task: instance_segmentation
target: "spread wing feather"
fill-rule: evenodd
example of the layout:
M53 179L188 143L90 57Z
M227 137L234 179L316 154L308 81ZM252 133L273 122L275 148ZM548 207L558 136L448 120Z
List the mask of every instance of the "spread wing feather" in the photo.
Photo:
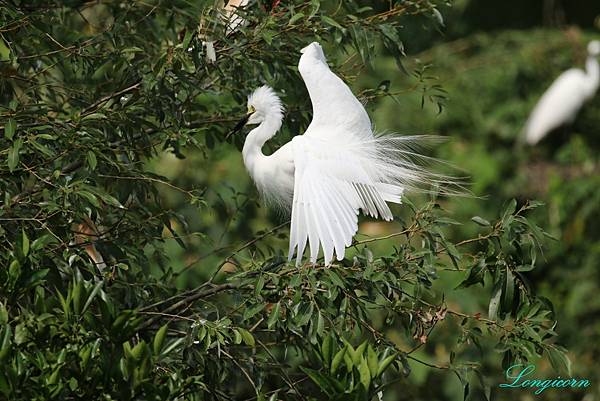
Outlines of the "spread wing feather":
M358 230L358 215L360 211L373 217L392 221L393 216L386 202L400 203L405 188L410 189L440 185L443 193L445 185L454 183L449 177L429 172L421 166L431 160L416 153L428 138L391 135L374 135L367 112L346 84L329 69L322 50L317 42L304 48L298 67L307 88L313 108L313 119L305 133L294 138L291 143L294 167L294 187L292 203L289 260L296 254L296 263L300 264L307 245L310 249L310 259L314 264L322 247L325 264L329 264L335 255L339 261L343 259L345 250Z
M346 247L350 245L358 229L358 215L360 210L376 218L380 216L387 220L392 220L392 214L385 201L399 201L403 189L395 185L375 182L358 154L337 144L334 157L326 149L331 149L324 141L304 136L294 138L293 145L295 168L289 259L295 254L299 265L308 243L310 250L310 261L316 263L320 248L323 252L325 265L333 261L334 253L339 261L343 259Z

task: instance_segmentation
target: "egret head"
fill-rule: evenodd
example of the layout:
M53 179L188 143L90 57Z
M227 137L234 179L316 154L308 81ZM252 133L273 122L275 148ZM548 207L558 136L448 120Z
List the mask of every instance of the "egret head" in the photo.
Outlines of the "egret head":
M588 45L588 54L591 56L595 57L600 56L600 41L596 40L592 40Z
M283 116L283 106L280 99L272 88L266 85L258 88L248 97L248 120L245 124L259 124L268 118L274 118L277 120L281 120Z
M302 54L301 58L313 58L321 61L326 64L326 59L323 50L321 46L318 42L312 42L312 43L300 50Z
M242 118L227 137L240 131L246 124L259 124L268 119L280 123L283 118L283 114L284 108L280 99L272 88L266 85L258 88L249 96L247 105L248 109L246 116Z

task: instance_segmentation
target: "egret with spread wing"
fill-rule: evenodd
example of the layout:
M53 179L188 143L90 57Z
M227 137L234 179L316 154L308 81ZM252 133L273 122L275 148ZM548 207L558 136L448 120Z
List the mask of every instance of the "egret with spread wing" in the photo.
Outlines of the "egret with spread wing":
M424 137L374 134L367 111L345 83L330 70L320 45L315 42L303 49L298 68L309 92L313 110L313 119L305 133L297 136L269 156L263 154L261 149L267 140L273 137L282 125L283 107L275 92L268 86L259 87L248 99L248 114L235 129L240 129L245 124L259 124L248 134L243 147L243 161L263 197L284 208L291 209L291 221L289 259L296 255L299 265L307 245L310 250L310 259L314 264L322 247L326 266L336 257L341 261L358 228L358 215L361 210L364 214L389 221L394 218L387 203L400 203L405 189L423 188L423 184L441 185L456 184L451 178L429 172L421 166L426 158L416 153L417 145Z
M566 71L558 77L537 103L528 120L525 129L525 140L530 145L535 145L551 131L575 120L576 115L584 104L593 98L600 84L600 66L597 58L600 54L600 41L591 41L588 46L588 57L586 63L586 71L574 68Z

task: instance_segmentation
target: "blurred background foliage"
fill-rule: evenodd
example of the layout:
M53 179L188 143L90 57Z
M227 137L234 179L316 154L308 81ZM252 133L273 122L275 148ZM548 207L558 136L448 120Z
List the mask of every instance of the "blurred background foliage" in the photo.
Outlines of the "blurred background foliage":
M600 332L598 299L600 235L596 222L600 216L600 173L598 151L600 145L597 131L600 124L600 99L596 98L582 109L573 125L551 135L534 148L517 147L516 142L529 113L541 95L561 72L573 67L584 68L587 41L598 38L600 5L594 2L505 2L492 5L474 1L454 2L454 7L446 13L446 28L443 35L431 38L416 49L408 68L427 68L427 74L448 93L444 109L440 114L437 105L426 102L422 108L422 96L419 92L403 93L412 83L405 78L395 79L389 93L402 92L392 99L383 100L373 107L374 120L382 127L402 132L431 132L451 137L450 143L439 155L465 169L473 180L473 191L486 199L450 200L448 207L459 222L475 212L482 216L490 216L509 198L542 200L546 205L536 213L534 220L558 239L546 249L537 269L530 276L539 294L552 300L557 314L559 339L569 350L574 372L598 382L594 366L599 350L596 346ZM382 62L375 77L364 77L364 86L374 86L383 77L393 76L394 64ZM470 235L468 227L459 226L455 235ZM598 384L594 389L586 400L598 399ZM563 395L545 394L546 399L568 399Z
M593 1L552 0L488 2L470 0L442 1L254 2L239 12L248 22L235 33L227 32L216 3L197 1L0 1L1 117L0 233L1 243L0 361L6 368L0 375L0 393L7 399L74 399L84 397L111 399L358 399L413 400L497 399L596 400L600 395L595 365L600 349L598 282L600 199L598 165L600 99L589 102L569 129L553 134L533 149L515 145L531 107L556 76L567 68L584 65L586 41L598 37L600 5ZM245 96L264 82L276 88L287 108L283 130L268 146L271 150L303 131L310 119L310 104L296 67L300 49L315 39L322 42L331 65L365 101L377 130L446 135L449 142L432 151L469 175L475 198L434 199L414 193L396 212L395 224L362 220L358 237L343 266L295 269L282 263L287 249L286 216L263 206L241 162L242 136L223 140L245 109ZM594 386L583 391L547 390L540 397L521 389L498 389L507 365L525 359L537 364L536 377L587 377ZM86 251L92 243L108 266L100 273ZM81 241L78 227L87 220L98 226ZM216 63L207 61L205 41L215 40Z

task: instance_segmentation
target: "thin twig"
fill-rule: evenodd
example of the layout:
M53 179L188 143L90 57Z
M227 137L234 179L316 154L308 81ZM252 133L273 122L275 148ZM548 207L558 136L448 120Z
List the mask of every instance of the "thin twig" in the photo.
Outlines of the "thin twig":
M224 283L224 284L213 286L213 287L203 291L197 291L186 297L180 301L161 311L159 311L163 314L169 314L199 299L217 294L217 293L232 289L238 288L240 284L234 283ZM160 319L160 315L150 319L143 323L138 329L141 330L152 325L156 321Z

